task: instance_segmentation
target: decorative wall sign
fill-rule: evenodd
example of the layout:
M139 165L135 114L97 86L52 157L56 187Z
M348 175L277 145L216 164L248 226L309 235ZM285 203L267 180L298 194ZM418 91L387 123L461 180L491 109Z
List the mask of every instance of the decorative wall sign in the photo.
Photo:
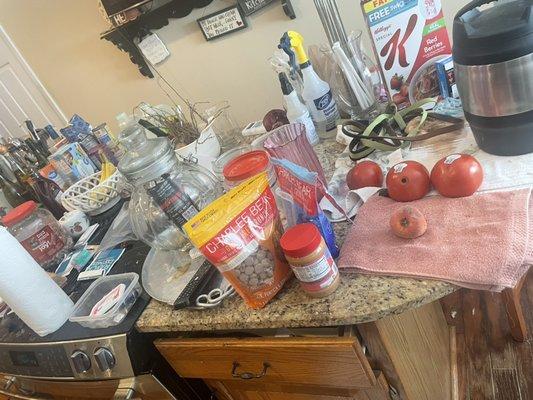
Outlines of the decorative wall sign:
M152 33L143 38L138 44L139 49L140 49L146 59L153 65L160 63L169 57L170 53L165 45L156 33Z
M248 16L254 13L269 4L273 2L275 0L238 0L239 3L245 15Z
M247 27L245 17L240 8L237 3L237 5L226 8L199 19L197 21L205 37L208 41L245 28Z

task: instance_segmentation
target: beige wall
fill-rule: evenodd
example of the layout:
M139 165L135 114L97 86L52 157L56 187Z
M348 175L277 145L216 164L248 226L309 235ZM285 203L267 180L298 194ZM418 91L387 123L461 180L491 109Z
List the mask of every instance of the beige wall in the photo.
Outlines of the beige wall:
M129 111L142 100L156 104L166 101L166 94L159 88L157 80L142 77L127 56L108 42L99 39L99 33L107 29L107 25L99 13L96 0L0 0L0 23L6 30L30 65L66 114L79 113L94 124L106 121L115 127L114 116L121 111ZM160 72L184 95L193 101L214 101L226 99L231 102L236 118L242 123L261 118L268 109L280 106L280 93L276 77L267 61L284 31L291 29L303 33L307 44L326 42L325 37L312 0L292 0L298 19L291 21L285 16L279 2L249 17L249 28L206 43L196 21L199 17L235 3L235 0L214 0L210 6L194 12L184 19L171 20L170 24L157 32L170 50L172 56L159 67ZM363 17L357 0L337 0L347 30L364 29ZM449 28L456 10L468 2L465 0L442 0Z

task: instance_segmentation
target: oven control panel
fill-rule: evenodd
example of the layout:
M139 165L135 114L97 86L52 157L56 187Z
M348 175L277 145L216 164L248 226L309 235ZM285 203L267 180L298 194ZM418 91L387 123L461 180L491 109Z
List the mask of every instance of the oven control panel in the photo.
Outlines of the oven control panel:
M56 379L81 379L88 380L122 378L133 376L133 370L127 347L126 334L102 338L63 342L31 344L14 344L0 343L0 372L11 375L31 377L38 377Z
M15 375L43 377L53 376L60 377L73 377L72 370L65 349L59 345L30 346L20 345L10 345L9 348L0 348L0 371Z

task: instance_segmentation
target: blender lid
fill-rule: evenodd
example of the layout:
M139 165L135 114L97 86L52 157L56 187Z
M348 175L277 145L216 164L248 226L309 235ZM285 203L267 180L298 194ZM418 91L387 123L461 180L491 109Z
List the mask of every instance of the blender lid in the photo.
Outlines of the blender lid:
M137 124L131 124L122 131L119 136L119 141L127 151L120 160L118 166L119 171L125 176L128 181L135 184L149 181L158 177L168 172L179 162L169 140L165 138L161 138L147 139L144 128Z
M529 0L499 0L495 1L487 0L477 0L470 3L458 12L454 19L453 32L453 56L456 63L463 65L485 65L509 61L533 53L533 21L532 8L533 2Z

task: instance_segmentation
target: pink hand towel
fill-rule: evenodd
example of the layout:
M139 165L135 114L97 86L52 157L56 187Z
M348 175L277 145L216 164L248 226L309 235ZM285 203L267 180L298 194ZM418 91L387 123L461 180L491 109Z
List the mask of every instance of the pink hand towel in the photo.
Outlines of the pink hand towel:
M394 235L389 224L390 217L395 210L405 205L385 197L375 196L368 200L361 208L342 248L338 264L340 268L360 273L390 275L443 280L469 288L499 291L506 287L514 287L533 261L533 223L529 223L533 215L533 205L530 205L531 188L512 191L482 193L466 198L452 199L439 196L427 197L409 204L419 209L427 217L428 229L424 236L414 239L403 239Z

